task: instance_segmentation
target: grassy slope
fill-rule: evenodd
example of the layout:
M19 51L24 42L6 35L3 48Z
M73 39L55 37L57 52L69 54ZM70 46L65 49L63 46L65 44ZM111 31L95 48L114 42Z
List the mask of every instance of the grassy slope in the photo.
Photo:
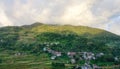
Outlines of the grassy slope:
M37 23L29 26L29 30L30 32L34 32L35 34L47 32L60 33L60 34L67 31L67 32L76 33L78 35L80 35L84 37L94 38L95 37L99 37L104 39L105 38L115 38L113 37L118 38L120 38L120 36L117 35L107 31L101 29L93 28L85 26L78 26L64 25L53 25L39 24Z
M52 26L48 25L43 25L33 28L32 29L33 32L49 32L47 31L52 32L56 32L69 31L76 33L80 35L87 33L89 33L93 35L98 34L104 32L103 30L93 28L82 26L73 26L69 25L59 26L54 26L50 25Z

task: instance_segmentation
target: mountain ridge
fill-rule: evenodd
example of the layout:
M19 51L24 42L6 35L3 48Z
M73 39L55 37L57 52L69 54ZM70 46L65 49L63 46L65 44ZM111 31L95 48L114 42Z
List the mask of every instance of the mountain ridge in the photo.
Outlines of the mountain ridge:
M97 28L85 26L82 26L78 25L80 26L75 26L67 24L63 25L53 24L48 24L37 22L34 23L30 25L26 25L18 26L9 26L1 27L0 29L5 28L13 28L11 27L16 28L30 28L43 26L47 26L56 27L54 26L59 27L63 27L61 26L65 27L64 26L68 27L66 26L73 27L83 27L84 28L85 27L89 29L91 28L92 29L96 29L102 31L111 33L117 35L117 34L107 31L106 30ZM119 35L118 34L118 36L119 36Z

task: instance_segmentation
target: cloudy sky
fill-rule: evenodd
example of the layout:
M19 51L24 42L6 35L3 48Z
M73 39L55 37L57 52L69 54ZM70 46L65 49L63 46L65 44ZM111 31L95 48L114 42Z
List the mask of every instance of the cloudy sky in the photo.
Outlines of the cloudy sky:
M39 22L51 24L62 24L81 25L93 27L104 29L120 35L120 0L0 0L0 27L4 26L8 26L19 25L31 24L35 22Z

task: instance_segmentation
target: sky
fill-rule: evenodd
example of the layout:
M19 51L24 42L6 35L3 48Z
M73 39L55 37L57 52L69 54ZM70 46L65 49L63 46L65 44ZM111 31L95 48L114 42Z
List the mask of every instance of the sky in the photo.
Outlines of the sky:
M103 29L114 33L120 35L120 0L0 0L0 27L7 26L15 26L28 25L37 22L39 22L47 24L58 24L62 25L67 24L78 26L79 25L93 27Z

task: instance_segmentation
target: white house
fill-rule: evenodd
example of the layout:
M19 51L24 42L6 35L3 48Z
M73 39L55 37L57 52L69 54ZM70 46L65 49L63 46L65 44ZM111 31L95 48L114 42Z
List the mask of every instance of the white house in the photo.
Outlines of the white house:
M62 55L61 52L54 51L52 54L58 57Z
M73 64L77 62L76 61L75 59L71 59L71 63Z
M104 53L100 53L96 54L96 57L100 57L104 56Z
M85 65L81 66L81 69L93 69L89 64L85 63Z
M45 47L44 46L43 51L47 51L47 48Z
M68 56L72 56L76 55L76 52L68 52L67 54Z
M47 51L53 55L58 57L62 55L61 52L54 51L50 49Z
M116 61L119 61L119 58L118 57L114 57L115 62Z
M53 60L56 59L56 56L51 56L52 61Z

